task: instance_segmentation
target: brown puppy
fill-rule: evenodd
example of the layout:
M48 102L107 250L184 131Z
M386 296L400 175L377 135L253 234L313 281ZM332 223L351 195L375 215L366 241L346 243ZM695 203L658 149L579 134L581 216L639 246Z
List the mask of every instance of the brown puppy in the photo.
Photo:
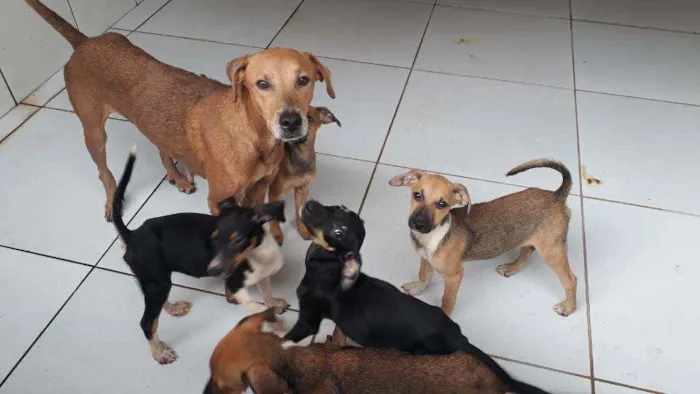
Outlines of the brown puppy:
M299 212L307 200L311 182L315 179L316 169L315 141L318 129L322 125L334 122L340 127L341 123L330 110L324 107L310 107L308 115L309 127L309 134L305 141L294 143L286 143L284 147L284 156L278 172L269 189L269 198L270 202L283 199L289 189L294 188L296 223L299 234L305 239L309 239L309 233L299 218ZM281 246L284 238L278 221L271 221L270 226L270 232Z
M496 271L507 278L516 274L527 261L528 257L536 250L557 275L566 293L566 299L555 306L554 311L563 316L567 316L575 311L577 279L569 265L566 240L571 212L565 203L572 186L571 176L567 168L557 160L540 159L527 162L509 171L507 177L533 168L546 167L559 171L563 177L563 184L554 192L535 188L531 188L484 203L472 205L465 185L449 182L445 177L416 170L392 178L389 183L393 186L410 186L412 193L411 212L408 223L411 230L411 239L415 249L421 257L419 280L405 284L401 287L409 294L418 295L427 287L435 269L444 276L445 288L442 300L442 308L448 316L453 312L463 273L462 261L468 261L492 259L513 248L520 247L520 256L512 263L499 266ZM464 207L451 209L456 204Z
M210 359L211 376L203 393L222 394L238 394L251 387L256 394L306 393L323 394L331 393L362 394L380 393L384 394L395 393L505 393L506 389L489 369L471 356L460 352L449 355L413 355L390 349L360 348L342 348L328 342L304 347L285 347L284 340L275 334L261 332L263 321L275 322L274 309L268 310L245 318L217 345Z
M231 61L226 67L232 86L160 62L119 34L108 33L92 38L87 37L37 0L25 0L29 5L71 43L75 50L64 69L67 90L71 103L83 125L86 144L106 191L105 218L112 220L112 199L117 183L107 166L105 122L109 113L119 113L135 124L144 135L159 148L162 162L167 171L167 176L180 190L188 193L193 191L192 174L207 178L210 188L208 199L211 212L217 214L216 202L232 196L249 206L264 200L264 194L275 175L283 155L282 141L291 141L304 138L308 131L307 114L314 90L315 81L326 81L328 95L335 96L328 71L315 56L290 49L278 48L266 50ZM191 173L184 176L175 168L172 158L179 161Z

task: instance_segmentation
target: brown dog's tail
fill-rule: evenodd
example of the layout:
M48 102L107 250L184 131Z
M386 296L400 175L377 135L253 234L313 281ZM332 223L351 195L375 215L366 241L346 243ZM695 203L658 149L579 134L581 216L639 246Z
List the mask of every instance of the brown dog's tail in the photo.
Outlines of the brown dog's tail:
M507 176L511 176L533 168L550 168L560 172L563 178L563 181L561 185L554 193L557 199L561 201L565 201L570 192L572 187L572 178L570 173L566 166L565 166L559 161L552 159L535 159L522 164L510 170L507 174Z
M82 33L60 16L46 6L41 2L37 0L25 0L28 5L56 30L75 48L88 37Z

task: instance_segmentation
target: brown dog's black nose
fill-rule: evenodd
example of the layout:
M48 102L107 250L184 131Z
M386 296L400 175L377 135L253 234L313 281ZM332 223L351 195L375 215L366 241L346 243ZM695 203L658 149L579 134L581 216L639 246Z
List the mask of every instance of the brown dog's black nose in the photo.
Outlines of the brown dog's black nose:
M283 131L291 133L297 131L301 127L302 123L302 119L301 115L295 112L285 112L280 115L279 123Z
M431 221L429 216L419 212L419 213L413 215L409 217L408 223L410 228L414 230L423 233L428 233L431 229Z

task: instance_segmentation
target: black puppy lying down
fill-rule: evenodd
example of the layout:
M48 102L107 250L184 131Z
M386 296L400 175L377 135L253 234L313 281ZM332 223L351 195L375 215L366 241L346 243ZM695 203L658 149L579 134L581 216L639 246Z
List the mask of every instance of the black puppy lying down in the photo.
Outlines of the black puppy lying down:
M399 290L387 282L360 273L361 260L360 251L365 235L364 224L357 214L342 206L324 206L313 200L304 205L300 218L309 230L313 242L306 254L306 273L296 293L300 301L300 312L298 322L284 338L296 342L318 332L322 319L327 318L335 322L343 333L362 346L382 348L391 348L415 354L449 354L460 351L470 354L489 367L506 386L518 393L544 393L544 391L513 379L493 359L471 344L461 332L459 325L453 321L439 308L428 304Z
M130 231L122 220L122 208L124 195L136 158L133 148L115 194L113 205L113 222L126 247L126 251L123 257L136 278L145 298L145 308L140 325L150 345L153 358L160 364L174 363L178 356L174 350L159 340L157 335L158 321L161 308L173 316L183 316L189 312L192 304L186 301L171 303L167 300L171 285L171 272L177 272L198 278L208 276L226 276L226 293L228 302L242 303L252 313L261 312L266 307L251 300L246 290L247 286L258 285L266 303L271 306L287 307L286 301L271 297L269 277L277 272L283 264L283 258L277 242L261 226L271 220L284 221L284 202L278 202L261 205L252 209L242 208L228 199L219 203L220 216L191 213L183 213L148 219L141 227Z

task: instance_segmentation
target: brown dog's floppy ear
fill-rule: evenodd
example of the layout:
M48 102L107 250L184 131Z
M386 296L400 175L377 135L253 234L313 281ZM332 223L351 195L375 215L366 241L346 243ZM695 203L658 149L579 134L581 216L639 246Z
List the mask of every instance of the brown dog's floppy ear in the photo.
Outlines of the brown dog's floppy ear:
M471 205L471 200L467 189L464 185L457 183L453 183L451 184L455 199L456 204L460 205L467 206L469 211Z
M253 219L260 224L266 223L272 220L280 222L285 222L286 219L284 214L285 202L282 200L264 204L260 204L253 208L256 214Z
M234 90L234 102L236 102L242 93L243 89L245 89L244 82L245 69L247 65L251 55L246 55L239 58L233 60L227 63L226 72L231 82L232 86Z
M256 363L250 367L243 376L245 383L246 381L255 394L277 394L286 393L290 389L284 380L272 370L270 366L264 363Z
M392 186L398 187L401 186L407 186L421 179L424 174L423 172L417 169L413 169L408 172L401 174L397 175L390 180L389 183Z
M317 80L321 82L325 82L326 86L327 93L331 98L335 99L336 95L332 84L332 80L330 71L312 54L307 52L306 54L309 58L313 64L316 70L317 74Z
M328 124L332 122L334 122L340 127L342 127L341 123L329 109L325 107L315 107L318 112L321 118L321 123L324 124Z

